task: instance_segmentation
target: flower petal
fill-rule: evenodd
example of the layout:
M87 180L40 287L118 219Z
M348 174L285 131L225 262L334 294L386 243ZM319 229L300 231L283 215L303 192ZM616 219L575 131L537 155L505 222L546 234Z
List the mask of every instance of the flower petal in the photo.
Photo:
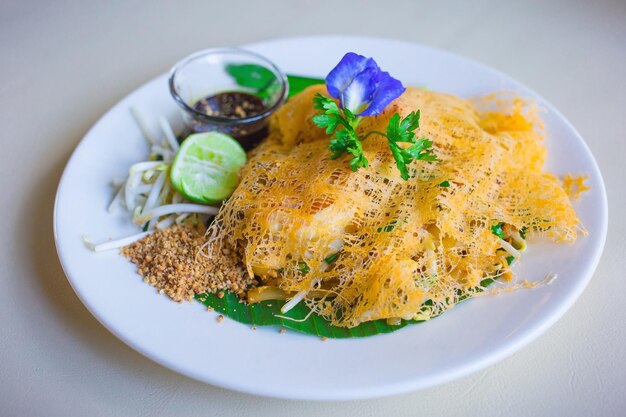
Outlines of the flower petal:
M388 72L380 72L375 75L375 78L372 82L376 84L373 92L369 100L369 106L357 115L362 116L374 116L382 113L386 106L404 93L405 89L400 81L390 76Z
M380 70L377 68L368 68L355 76L345 90L340 94L340 100L344 108L345 108L356 114L364 110L373 98L377 85L377 74Z
M347 52L338 64L330 72L326 78L326 83L329 94L333 97L338 99L358 74L368 68L379 68L372 58L367 58L352 52Z

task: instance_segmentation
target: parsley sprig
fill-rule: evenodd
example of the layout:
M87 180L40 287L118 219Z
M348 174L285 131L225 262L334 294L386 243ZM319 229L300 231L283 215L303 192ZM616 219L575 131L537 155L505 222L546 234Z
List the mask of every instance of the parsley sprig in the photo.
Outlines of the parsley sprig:
M318 127L325 128L327 134L332 134L329 149L332 153L331 159L335 159L341 156L345 153L349 153L354 156L350 161L350 165L353 171L357 171L361 167L368 168L368 161L363 152L362 145L356 130L360 120L349 109L341 109L335 101L318 93L314 98L314 108L322 112L313 117L313 121Z
M331 159L335 159L347 153L353 156L350 162L351 170L356 171L361 167L368 168L368 161L363 152L362 141L371 135L376 134L387 138L390 149L394 157L402 179L407 180L410 178L408 165L416 160L420 160L432 162L438 160L432 149L432 142L423 136L417 137L414 131L419 128L420 116L420 111L412 112L402 120L398 112L390 118L385 133L378 131L371 131L361 137L355 131L361 119L349 110L345 108L340 108L336 102L330 98L318 93L314 98L314 109L321 111L313 117L313 122L319 127L325 129L327 134L331 135L329 149L332 153ZM406 148L399 145L405 143L412 144Z

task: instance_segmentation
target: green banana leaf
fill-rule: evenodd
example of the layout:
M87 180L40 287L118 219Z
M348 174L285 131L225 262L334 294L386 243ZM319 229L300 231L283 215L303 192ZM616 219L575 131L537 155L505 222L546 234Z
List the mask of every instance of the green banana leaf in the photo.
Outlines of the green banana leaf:
M253 326L277 326L316 336L331 338L343 338L364 337L393 332L411 324L423 323L423 320L401 320L399 325L388 325L386 320L377 320L366 322L352 328L347 328L335 326L316 314L312 314L307 318L310 311L306 305L301 302L286 313L281 313L280 309L286 302L279 300L264 301L256 304L248 304L242 303L237 295L225 291L222 298L210 293L196 295L196 299L206 306L223 315L241 323ZM481 282L481 287L486 287L495 281L491 279L486 279ZM468 297L461 297L462 301ZM429 305L428 300L424 305ZM289 317L289 320L282 317Z
M292 75L287 75L289 86L289 98L299 93L309 86L323 84L326 82L322 79L314 78Z
M403 321L400 325L392 326L388 325L385 320L378 320L364 323L352 328L347 328L334 326L323 318L315 314L311 314L305 321L295 321L276 316L284 316L299 320L304 319L311 310L302 302L286 313L281 313L280 309L286 302L279 300L264 301L257 304L247 304L241 303L235 294L226 292L221 300L216 294L200 294L195 297L199 301L223 315L244 324L256 326L278 326L304 333L329 338L341 338L362 337L395 331L411 323L417 323L417 321Z
M253 64L226 64L225 70L234 80L240 86L249 89L256 90L256 94L261 97L265 97L275 85L276 78L272 72L265 67ZM288 74L287 76L289 87L289 98L295 95L312 85L325 84L324 79Z

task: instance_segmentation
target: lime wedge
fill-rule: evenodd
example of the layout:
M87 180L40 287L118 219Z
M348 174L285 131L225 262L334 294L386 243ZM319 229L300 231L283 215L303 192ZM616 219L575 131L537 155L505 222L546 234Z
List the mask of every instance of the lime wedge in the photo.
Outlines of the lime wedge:
M172 164L170 178L173 185L179 192L189 199L201 203L217 203L229 197L238 185L239 179L238 173L240 169L246 162L246 153L239 143L228 135L216 132L193 134L187 137L182 144Z

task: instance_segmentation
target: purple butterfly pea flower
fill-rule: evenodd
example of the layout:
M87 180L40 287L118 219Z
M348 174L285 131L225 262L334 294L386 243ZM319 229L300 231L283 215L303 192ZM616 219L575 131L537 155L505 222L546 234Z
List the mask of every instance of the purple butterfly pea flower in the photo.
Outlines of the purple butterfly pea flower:
M358 116L374 116L380 114L388 104L403 93L405 89L400 81L390 76L388 72L382 71L373 59L350 52L345 55L334 69L326 76L326 84L330 95L339 100L342 107L349 110Z

